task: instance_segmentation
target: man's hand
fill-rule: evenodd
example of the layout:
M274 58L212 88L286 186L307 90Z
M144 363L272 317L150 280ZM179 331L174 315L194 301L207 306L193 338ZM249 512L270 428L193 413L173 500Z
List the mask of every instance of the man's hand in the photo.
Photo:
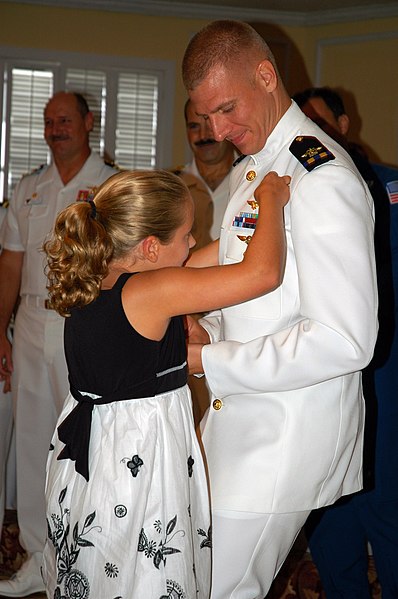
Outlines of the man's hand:
M187 339L189 344L202 344L202 345L210 343L210 339L207 331L200 325L196 319L191 316L186 316L186 324L187 328L186 331Z
M189 374L203 374L203 367L201 357L201 352L204 345L210 343L210 339L207 331L200 325L196 319L190 316L186 316L187 329L186 331L188 343L188 360Z
M201 355L203 344L191 343L188 346L188 362L189 374L203 374L203 367L202 362Z
M11 344L6 335L1 334L0 337L0 381L6 381L10 376L12 372L13 368L12 358L11 353Z
M11 391L11 376L13 365L12 366L11 349L11 345L6 335L0 335L0 383L3 382L3 392L6 393Z
M6 376L0 375L0 381L4 381L3 388L3 393L5 394L11 391L11 378L10 376Z

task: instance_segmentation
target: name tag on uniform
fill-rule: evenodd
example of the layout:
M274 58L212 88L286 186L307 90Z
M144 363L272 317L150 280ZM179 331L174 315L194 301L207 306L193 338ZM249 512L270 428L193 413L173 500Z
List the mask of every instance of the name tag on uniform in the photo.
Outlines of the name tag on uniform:
M97 187L93 187L88 189L83 190L79 190L76 197L76 202L83 201L87 201L92 200L97 190Z
M25 199L25 204L28 205L38 205L42 204L42 199L35 191L30 198Z

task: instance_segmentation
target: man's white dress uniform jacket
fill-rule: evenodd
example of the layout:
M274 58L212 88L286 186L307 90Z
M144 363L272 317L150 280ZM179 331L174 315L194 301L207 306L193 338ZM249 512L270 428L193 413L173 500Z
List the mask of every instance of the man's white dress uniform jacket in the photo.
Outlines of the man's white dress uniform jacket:
M237 237L253 233L232 226L235 216L252 211L247 201L253 200L253 192L267 172L291 175L291 198L285 209L287 256L285 275L280 287L267 295L223 310L202 321L213 342L203 348L202 356L205 374L214 398L203 424L203 440L209 467L212 508L266 513L278 513L308 510L332 503L341 495L361 489L362 446L364 413L360 371L371 360L377 333L377 295L373 243L373 204L368 188L345 151L302 113L293 102L258 154L246 157L233 170L231 177L231 198L224 217L220 241L220 264L239 262L247 245ZM325 146L335 157L308 171L303 164L306 158L296 158L289 149L293 141L302 136L313 136L315 152L321 155Z

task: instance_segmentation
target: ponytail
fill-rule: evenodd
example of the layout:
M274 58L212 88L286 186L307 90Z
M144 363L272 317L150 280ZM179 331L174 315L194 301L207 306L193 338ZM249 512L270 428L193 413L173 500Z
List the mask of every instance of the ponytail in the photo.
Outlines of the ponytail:
M113 244L101 222L100 215L97 211L95 202L78 202L69 206L60 213L57 219L51 239L44 244L44 250L47 255L47 263L46 272L48 279L48 288L51 306L62 316L68 316L72 307L81 307L94 301L99 294L102 280L108 273L108 266L113 254Z

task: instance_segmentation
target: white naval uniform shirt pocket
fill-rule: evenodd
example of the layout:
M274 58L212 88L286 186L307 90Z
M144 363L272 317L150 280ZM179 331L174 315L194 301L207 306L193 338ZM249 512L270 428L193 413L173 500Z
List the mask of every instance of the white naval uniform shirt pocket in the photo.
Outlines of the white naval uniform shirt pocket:
M274 320L280 318L281 314L281 286L277 289L258 298L233 306L227 308L223 310L224 314L242 318L262 320ZM226 232L225 257L224 264L236 263L242 261L245 250L246 252L248 237L249 239L253 234L255 230L242 227L236 227L232 226Z

